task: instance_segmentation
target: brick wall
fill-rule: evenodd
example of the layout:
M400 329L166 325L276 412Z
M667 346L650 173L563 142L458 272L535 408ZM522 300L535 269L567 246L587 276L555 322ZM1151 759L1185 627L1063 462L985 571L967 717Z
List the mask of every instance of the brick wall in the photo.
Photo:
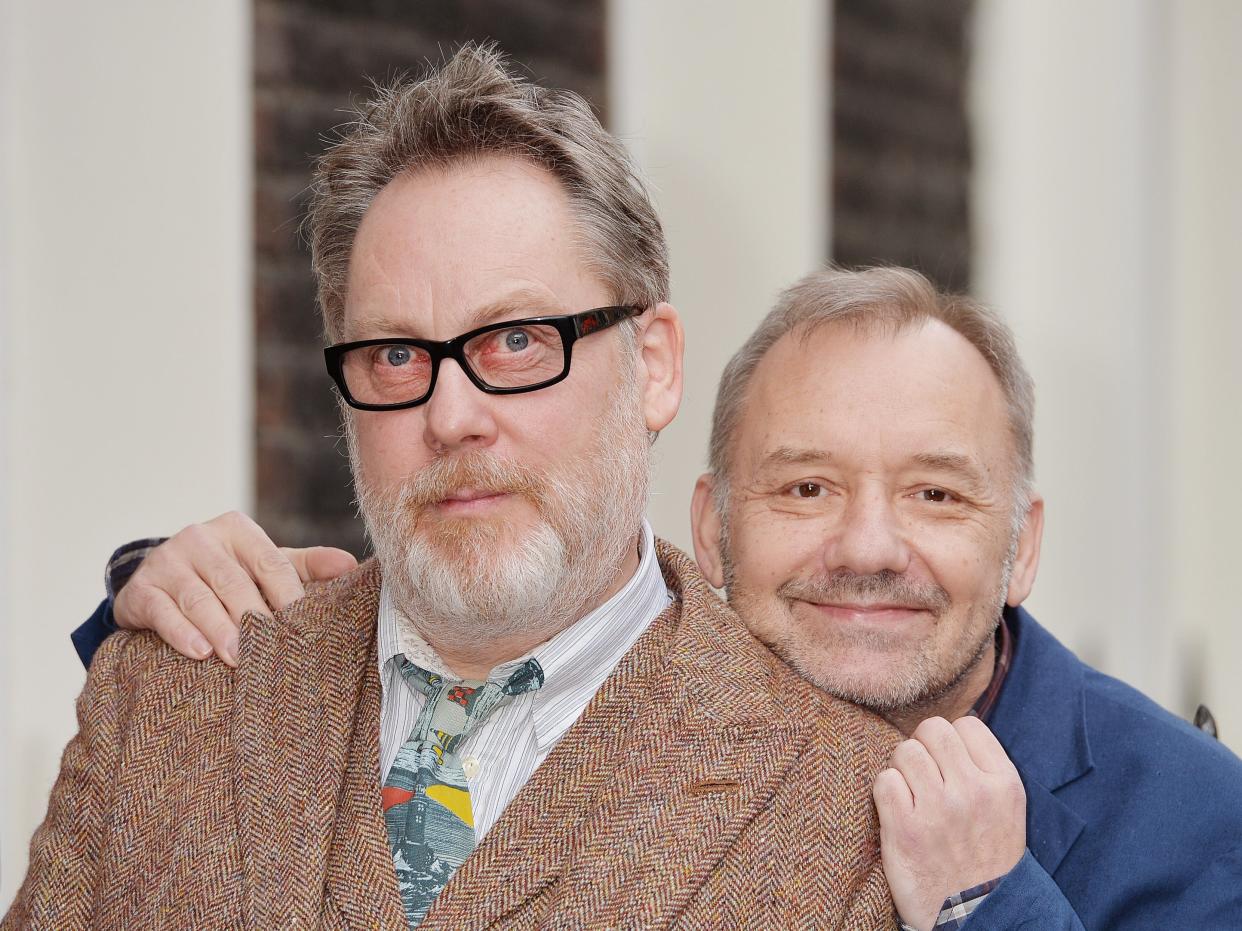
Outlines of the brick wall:
M279 544L331 543L363 553L362 523L356 519L333 394L322 362L320 332L308 255L298 235L311 159L321 150L325 131L346 118L341 110L368 90L364 75L382 79L436 60L464 39L491 38L542 82L575 89L599 106L604 101L604 0L299 0L255 0L255 128L256 150L255 233L257 519Z
M848 265L884 262L915 266L946 287L966 289L970 278L969 178L971 157L966 107L968 68L967 29L972 8L971 0L835 0L832 51L833 84L832 259Z

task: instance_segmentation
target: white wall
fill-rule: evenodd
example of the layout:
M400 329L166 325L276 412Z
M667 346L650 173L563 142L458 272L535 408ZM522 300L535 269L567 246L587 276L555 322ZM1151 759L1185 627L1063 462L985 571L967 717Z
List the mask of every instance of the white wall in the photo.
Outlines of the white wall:
M1240 249L1242 136L1236 122L1242 75L1235 50L1242 44L1242 8L1231 0L1046 0L979 0L974 54L976 283L981 294L1009 317L1037 383L1036 480L1048 500L1044 561L1030 607L1087 659L1137 685L1180 714L1204 699L1213 707L1232 746L1242 748L1242 697L1230 667L1240 655L1229 572L1242 555L1235 531L1242 513L1230 482L1242 469L1238 407L1242 399L1236 359L1241 325L1229 275Z
M84 677L67 635L101 596L102 563L117 542L251 503L251 409L249 4L241 0L121 0L105 4L46 0L0 0L0 334L0 777L0 914L6 909L25 870L27 842L43 812L62 748L74 730L73 701Z
M784 0L776 5L734 0L714 3L670 3L659 0L612 0L609 6L609 126L630 147L653 184L655 201L670 241L673 299L687 328L686 397L678 417L659 439L651 515L656 532L689 550L689 502L695 479L704 469L716 385L723 366L771 306L778 291L824 260L828 250L828 99L829 5L820 0Z

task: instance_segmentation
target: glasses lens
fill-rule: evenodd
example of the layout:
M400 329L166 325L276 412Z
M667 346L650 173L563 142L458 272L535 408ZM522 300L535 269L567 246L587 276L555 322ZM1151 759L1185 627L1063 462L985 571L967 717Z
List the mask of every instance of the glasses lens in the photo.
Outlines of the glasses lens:
M432 367L430 356L420 347L397 344L382 344L352 349L342 357L342 371L348 390L355 400L369 404L399 404L417 400L426 394L430 383Z
M554 326L521 324L489 331L470 340L464 347L464 354L472 370L485 383L494 388L512 388L532 386L559 377L565 369L565 352L559 331Z

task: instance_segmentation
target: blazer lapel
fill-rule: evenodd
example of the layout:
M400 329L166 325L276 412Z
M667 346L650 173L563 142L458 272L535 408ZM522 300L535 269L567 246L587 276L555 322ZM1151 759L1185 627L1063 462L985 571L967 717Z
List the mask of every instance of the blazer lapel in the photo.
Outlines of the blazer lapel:
M309 921L308 897L289 895L295 880L311 865L306 862L301 827L307 824L313 789L309 758L298 750L309 745L311 723L318 712L319 700L307 671L307 654L313 645L297 630L271 618L250 614L243 619L234 706L235 786L240 849L245 870L246 924L252 927L286 927L292 919Z
M1015 639L1014 660L989 723L1021 774L1028 797L1027 830L1029 849L1048 874L1052 876L1085 827L1083 819L1057 796L1058 790L1081 778L1088 777L1094 766L1087 732L1084 666L1022 609L1006 608L1006 620Z
M661 615L614 671L587 708L437 899L420 930L492 926L522 907L554 911L558 925L588 926L601 907L600 890L607 887L626 899L621 908L645 929L668 926L749 822L761 811L809 740L809 730L761 702L739 707L737 690L722 698L702 644L687 644L683 614L697 610L677 602ZM541 893L548 900L539 907L530 904ZM729 644L713 643L711 649L730 650ZM694 657L684 668L677 658Z
M360 927L405 927L379 809L378 762L379 683L374 668L374 626L378 602L379 574L373 563L356 572L348 582L315 592L271 619L249 614L243 624L235 708L237 818L245 873L247 926L286 927L295 919L310 928L319 922L325 891L349 922ZM371 788L370 807L363 801Z
M1025 780L1024 784L1026 789L1028 812L1027 846L1036 859L1050 876L1054 875L1061 862L1085 827L1085 823L1079 815L1054 796L1048 789L1036 782Z

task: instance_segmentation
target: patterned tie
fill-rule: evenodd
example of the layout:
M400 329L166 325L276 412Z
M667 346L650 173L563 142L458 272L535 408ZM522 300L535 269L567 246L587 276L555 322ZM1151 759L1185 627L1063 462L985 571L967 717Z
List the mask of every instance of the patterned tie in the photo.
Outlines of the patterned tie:
M467 780L456 748L491 712L514 697L541 687L545 676L536 659L528 660L503 682L454 682L420 668L401 655L398 666L407 684L427 696L420 716L396 757L382 791L382 806L402 898L410 928L415 928L425 916L433 901L475 846L474 824Z

